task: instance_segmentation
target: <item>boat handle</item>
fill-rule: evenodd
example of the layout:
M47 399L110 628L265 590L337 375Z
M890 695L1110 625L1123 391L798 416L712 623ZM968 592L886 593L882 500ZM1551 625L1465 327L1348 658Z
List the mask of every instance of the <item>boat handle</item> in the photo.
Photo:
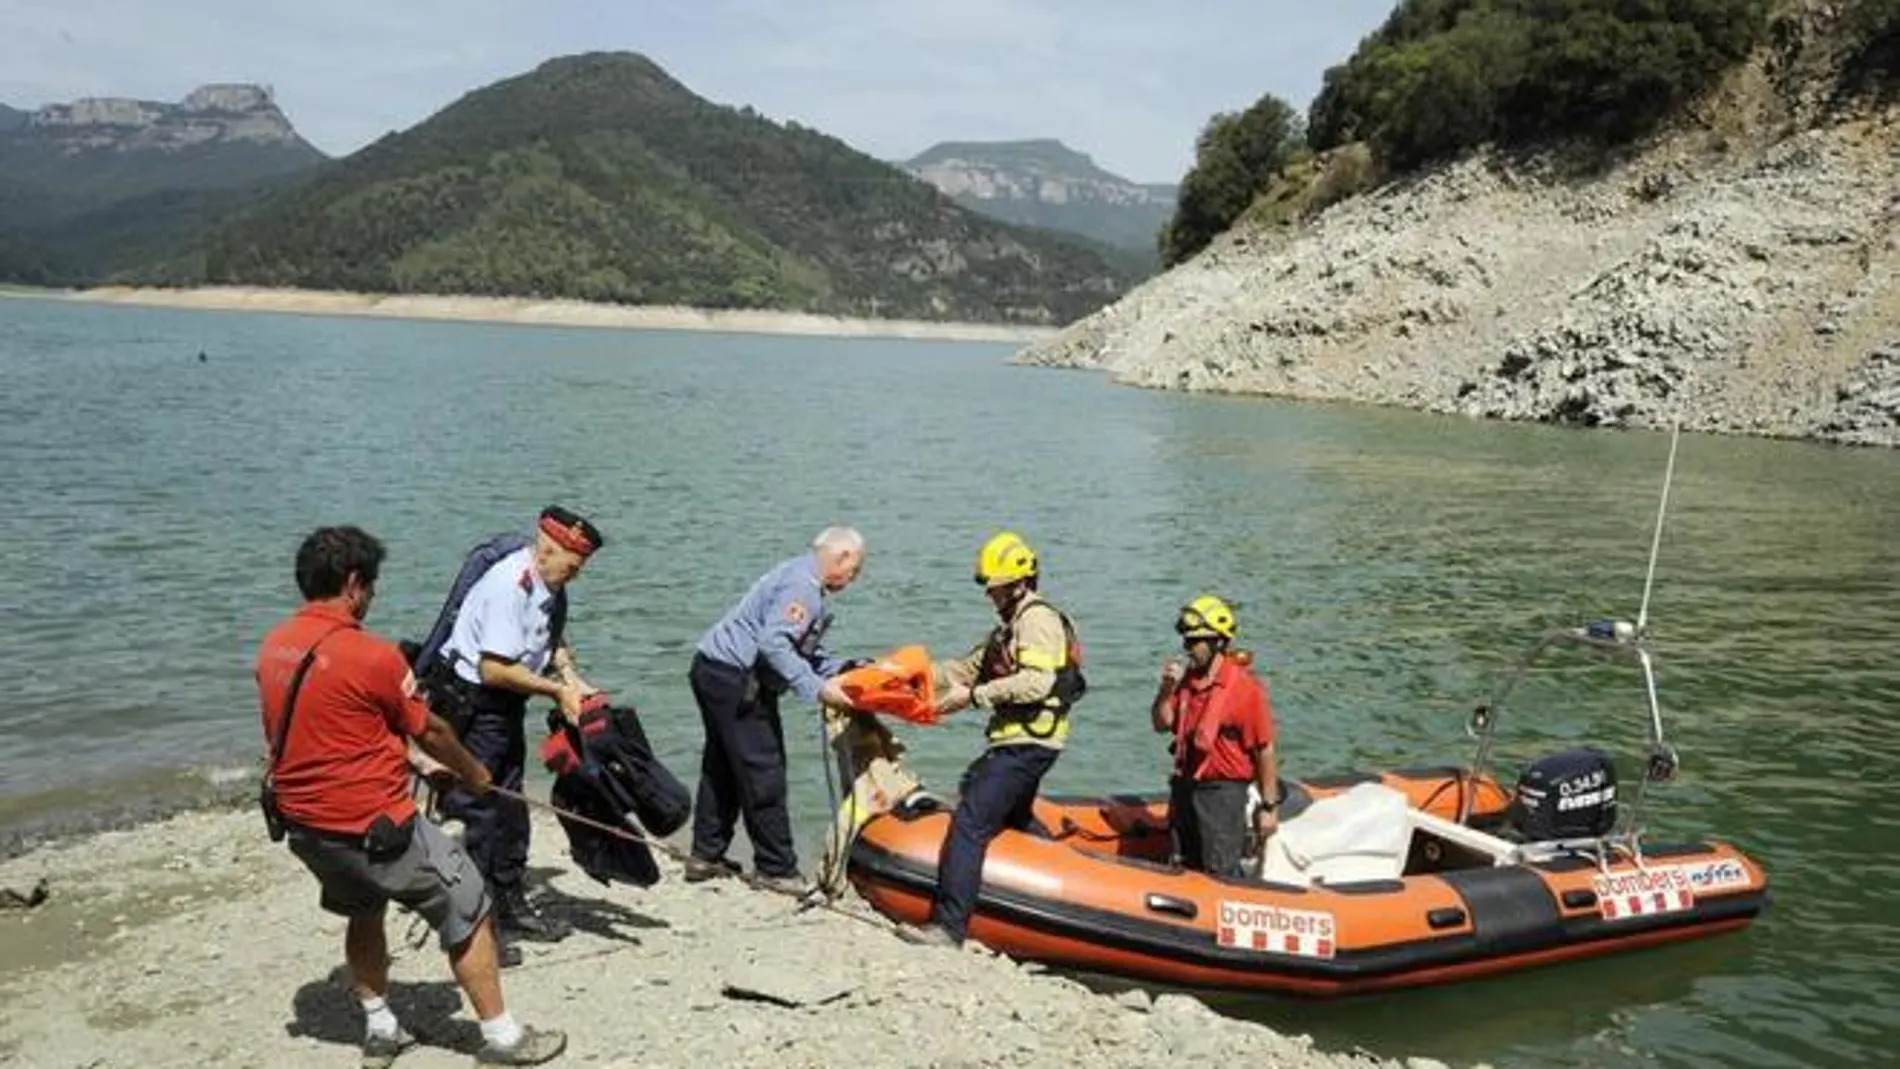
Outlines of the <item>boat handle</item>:
M1172 896L1152 892L1145 895L1145 905L1151 911L1174 915L1190 920L1195 919L1198 914L1198 907L1193 901Z

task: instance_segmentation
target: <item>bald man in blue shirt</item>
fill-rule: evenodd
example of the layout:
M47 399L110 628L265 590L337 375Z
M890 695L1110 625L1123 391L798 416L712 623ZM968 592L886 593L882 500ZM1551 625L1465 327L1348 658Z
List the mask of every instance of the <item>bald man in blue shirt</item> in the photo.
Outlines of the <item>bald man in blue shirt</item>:
M803 702L849 709L851 703L833 677L847 665L822 646L831 619L826 601L856 580L864 560L864 538L850 527L831 527L818 534L809 552L785 561L757 580L745 596L702 636L688 676L706 731L694 820L692 850L684 875L690 883L737 873L740 866L724 857L741 816L753 848L755 872L762 882L800 895L811 889L799 874L787 802L786 758L778 703L787 690Z

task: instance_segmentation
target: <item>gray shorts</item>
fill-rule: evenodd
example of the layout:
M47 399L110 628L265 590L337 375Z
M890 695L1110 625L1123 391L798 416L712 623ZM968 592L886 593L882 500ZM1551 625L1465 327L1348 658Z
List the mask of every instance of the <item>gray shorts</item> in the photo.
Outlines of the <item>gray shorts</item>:
M317 878L321 887L320 906L328 912L351 918L379 913L392 901L418 913L436 930L446 951L466 943L490 911L491 903L484 880L462 848L433 823L418 814L410 844L404 854L386 862L371 862L360 847L293 828L287 838L292 851Z

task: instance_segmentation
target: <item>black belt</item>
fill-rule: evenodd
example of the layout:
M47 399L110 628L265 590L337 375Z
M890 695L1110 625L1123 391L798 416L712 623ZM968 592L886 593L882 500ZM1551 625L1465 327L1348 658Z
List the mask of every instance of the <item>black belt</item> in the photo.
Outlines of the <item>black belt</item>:
M529 696L506 688L468 682L449 668L444 668L439 676L433 676L422 684L423 689L431 696L445 702L461 704L471 709L478 705L491 709L506 707L518 704L525 707Z
M291 834L353 847L359 849L364 848L366 831L346 832L315 828L285 817L283 821Z
M695 667L722 677L740 687L741 704L752 704L764 697L778 697L789 688L762 659L750 667L740 667L696 651L693 662Z
M409 849L416 825L421 818L419 814L413 814L403 824L396 824L385 815L380 815L363 831L349 833L313 828L285 818L284 822L290 833L344 846L361 852L373 862L393 859Z
M694 662L707 668L735 675L744 674L750 670L709 656L703 652L696 650L694 654Z

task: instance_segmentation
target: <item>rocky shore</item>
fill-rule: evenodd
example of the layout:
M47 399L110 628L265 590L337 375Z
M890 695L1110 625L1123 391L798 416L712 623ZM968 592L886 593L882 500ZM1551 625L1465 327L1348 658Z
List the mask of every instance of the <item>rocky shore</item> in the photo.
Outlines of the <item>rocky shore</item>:
M1664 427L1900 447L1900 116L1873 108L1770 137L1697 129L1586 177L1547 161L1477 157L1340 202L1292 229L1239 226L1199 256L1140 287L1118 303L1019 353L1019 362L1106 370L1121 382L1145 387L1374 403L1478 417L1598 426ZM1748 109L1725 99L1722 115Z
M569 868L559 827L538 816L530 878L544 878L544 901L580 929L562 944L529 946L524 964L503 974L510 1007L521 1019L570 1032L570 1051L554 1065L670 1067L883 1067L1244 1065L1257 1069L1443 1069L1429 1058L1395 1062L1313 1049L1309 1041L1216 1014L1194 997L1131 990L1110 998L1066 978L984 952L917 948L901 941L862 903L847 895L838 911L799 911L795 902L729 881L687 886L671 861L653 889L605 888ZM52 895L37 908L0 910L0 1064L40 1067L207 1066L333 1067L354 1065L361 1022L340 976L342 922L317 910L315 885L285 849L267 842L255 811L215 809L57 842L0 863L0 887L26 889L45 878ZM415 950L403 938L412 921L392 914L393 1006L425 1042L397 1063L409 1069L468 1065L480 1035L433 941Z

